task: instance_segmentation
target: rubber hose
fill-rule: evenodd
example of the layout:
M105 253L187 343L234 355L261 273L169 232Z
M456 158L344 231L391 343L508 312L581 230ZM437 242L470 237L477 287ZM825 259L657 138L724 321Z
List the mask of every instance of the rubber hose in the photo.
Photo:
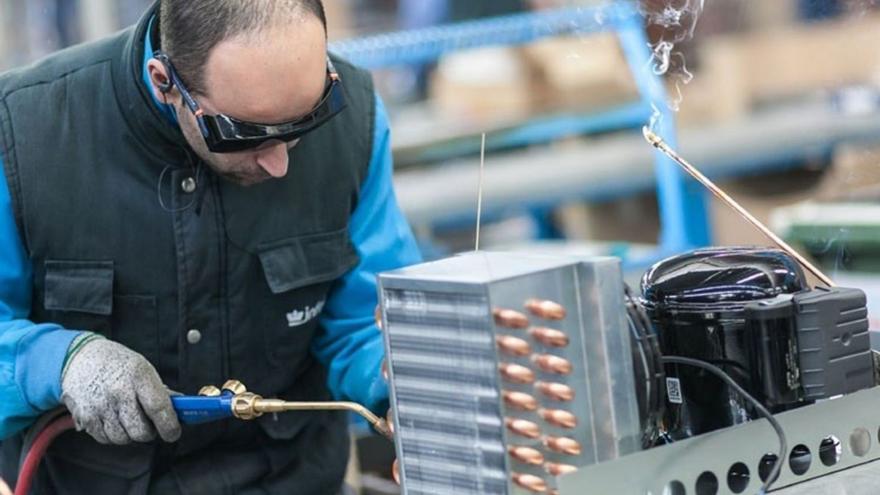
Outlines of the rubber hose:
M70 415L66 414L52 421L42 430L37 434L23 461L15 490L14 495L29 495L29 493L41 462L51 443L60 435L65 432L74 428L74 423L73 419Z

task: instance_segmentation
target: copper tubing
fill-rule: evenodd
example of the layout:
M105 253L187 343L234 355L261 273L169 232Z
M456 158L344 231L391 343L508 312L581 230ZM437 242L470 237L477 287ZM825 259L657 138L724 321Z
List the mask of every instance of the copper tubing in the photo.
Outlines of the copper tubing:
M530 384L535 382L535 374L531 369L521 365L515 364L509 364L503 363L499 365L499 370L503 378L509 382L521 384Z
M517 409L527 411L533 411L537 409L537 400L531 395L520 392L508 391L504 391L503 394L504 401L511 407Z
M513 356L527 356L532 352L531 347L527 341L513 336L496 336L496 342L499 349L505 354Z
M528 331L531 336L541 343L549 347L554 347L559 348L568 346L569 342L569 337L563 332L559 330L543 327L534 327Z
M514 310L508 309L500 309L496 308L493 311L494 320L497 325L502 327L514 329L523 329L528 327L529 323L528 317L524 314Z
M544 465L545 471L554 476L558 476L574 472L578 470L578 468L572 465L557 463L548 462Z
M543 419L552 425L564 428L571 429L575 428L578 422L577 417L573 414L567 411L558 409L542 409L537 412Z
M536 388L545 396L558 401L571 401L574 397L574 390L569 386L561 383L545 382L536 382Z
M394 424L393 417L392 413L393 413L392 409L388 409L385 419L385 425L386 425L389 432L393 435L394 433Z
M509 446L508 452L512 458L524 464L537 465L542 465L545 460L543 454L536 449L530 447L520 446Z
M527 420L510 418L506 418L505 423L509 431L515 434L528 438L534 439L539 438L541 433L540 428L536 423Z
M385 330L383 329L382 318L381 308L378 304L375 308L374 315L376 326L381 330Z
M563 320L566 315L566 310L561 304L548 300L531 299L525 302L526 309L534 315L547 320Z
M558 356L547 354L533 356L533 362L545 372L563 375L567 375L571 373L573 368L571 362Z
M514 473L511 475L514 483L526 489L536 493L546 493L547 489L546 481L540 477L528 474Z
M574 456L580 455L582 451L582 447L576 440L565 437L555 437L549 436L544 439L544 443L547 448L556 452Z
M689 174L702 184L720 200L734 210L743 218L760 231L776 245L796 260L828 287L835 287L834 282L826 275L807 260L788 244L774 233L719 187L683 158L666 143L662 138L645 126L643 130L644 136L649 143L678 164Z

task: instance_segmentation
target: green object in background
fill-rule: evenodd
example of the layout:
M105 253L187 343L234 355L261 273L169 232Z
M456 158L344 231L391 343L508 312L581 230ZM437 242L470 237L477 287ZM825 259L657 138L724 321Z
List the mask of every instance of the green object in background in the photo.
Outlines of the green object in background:
M832 271L842 270L851 272L880 273L880 205L869 203L833 203L827 204L806 203L780 209L773 213L772 222L773 229L788 242L803 249L804 253L815 259L825 270Z

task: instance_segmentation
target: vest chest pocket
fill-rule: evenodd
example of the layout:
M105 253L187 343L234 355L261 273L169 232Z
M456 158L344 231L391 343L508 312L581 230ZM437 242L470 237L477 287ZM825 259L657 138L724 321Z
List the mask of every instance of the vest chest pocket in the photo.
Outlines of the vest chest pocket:
M289 238L260 245L259 258L273 302L270 306L274 308L273 323L262 325L268 359L274 364L290 367L298 364L296 360L306 354L317 324L317 320L324 306L333 282L358 264L358 256L351 242L347 229Z
M114 265L112 261L62 261L46 260L45 265L43 304L46 313L41 319L46 322L57 323L70 330L85 330L99 333L120 343L141 354L154 363L158 355L158 318L156 297L152 295L123 295L114 293Z

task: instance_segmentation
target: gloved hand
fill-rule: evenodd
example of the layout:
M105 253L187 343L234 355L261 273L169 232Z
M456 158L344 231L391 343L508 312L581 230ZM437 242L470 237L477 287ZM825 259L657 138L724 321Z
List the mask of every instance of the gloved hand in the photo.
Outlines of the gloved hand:
M174 442L180 437L181 428L167 390L154 367L141 355L118 343L105 339L97 334L86 333L75 339L69 348L66 362L62 375L62 400L72 414L78 431L84 430L100 443L121 445L133 442L147 442L156 438L156 433L167 442Z

